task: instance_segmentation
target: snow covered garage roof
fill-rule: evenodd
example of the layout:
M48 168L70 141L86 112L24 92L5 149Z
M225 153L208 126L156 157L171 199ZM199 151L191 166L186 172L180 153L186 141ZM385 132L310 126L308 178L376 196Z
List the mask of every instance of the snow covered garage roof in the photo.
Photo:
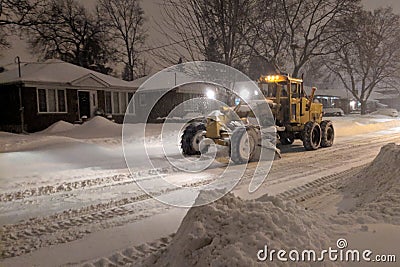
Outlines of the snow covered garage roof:
M179 83L183 82L183 79L180 75L178 78L175 76L175 72L162 71L162 72L157 73L156 76L150 76L150 75L139 78L130 82L129 83L131 87L137 89L141 87L140 89L142 92L147 91L164 91L167 89L175 87L177 85L177 81L179 81Z
M94 71L59 60L52 59L44 62L25 63L21 65L21 78L19 77L18 68L7 71L0 74L0 84L4 84L23 83L28 86L31 85L35 86L38 85L67 86L71 88L110 89L121 89L132 90L133 88L130 83L111 76Z
M318 96L325 96L338 97L343 99L347 99L352 98L352 94L344 89L340 88L336 89L317 89L316 94Z
M149 77L150 76L145 76L134 80L130 82L129 82L131 86L135 88L139 88Z

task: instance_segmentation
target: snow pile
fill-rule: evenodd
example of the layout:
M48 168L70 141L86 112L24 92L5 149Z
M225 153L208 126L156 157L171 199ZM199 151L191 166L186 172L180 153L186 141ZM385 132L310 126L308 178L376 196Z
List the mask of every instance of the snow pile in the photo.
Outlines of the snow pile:
M111 121L105 118L100 116L96 116L83 124L81 126L75 127L69 131L63 133L63 136L82 139L98 138L121 137L122 133L122 124L118 124Z
M335 135L339 137L350 136L375 132L385 130L392 128L400 127L400 120L398 119L379 118L378 116L369 117L365 116L366 117L345 117L331 118L335 129Z
M400 146L393 143L383 146L380 152L370 165L369 165L357 175L344 182L343 189L344 193L353 199L354 204L352 209L363 210L369 211L372 217L381 218L388 218L391 223L400 223Z
M82 126L93 128L105 128L114 126L116 123L113 122L108 119L101 116L96 116L94 117L83 124Z
M209 205L190 209L169 246L162 252L157 252L140 264L146 266L246 266L265 265L265 262L257 261L257 252L267 245L269 249L297 249L301 251L305 249L313 249L317 250L328 246L330 240L327 235L326 221L322 216L295 206L294 202L283 202L280 198L268 197L254 201L245 201L230 194ZM268 266L275 266L278 261L268 262Z
M46 134L54 134L71 130L74 128L74 125L68 122L62 121L62 120L53 124L44 130L39 133Z

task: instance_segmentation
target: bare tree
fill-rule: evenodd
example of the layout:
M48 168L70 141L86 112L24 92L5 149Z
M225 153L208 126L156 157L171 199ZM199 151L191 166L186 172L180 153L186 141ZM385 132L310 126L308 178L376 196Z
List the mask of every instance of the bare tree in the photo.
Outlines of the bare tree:
M29 42L35 52L39 52L42 58L59 58L63 60L83 67L90 68L106 73L112 70L104 66L113 54L108 45L105 27L100 16L96 14L91 14L81 5L74 0L49 0L47 4L47 8L41 16L46 23L31 26L27 29L29 36Z
M234 66L242 69L246 61L248 50L243 39L241 32L246 31L253 1L249 0L183 0L179 1L175 0L164 0L163 5L163 19L159 26L163 35L166 45L162 51L156 49L155 56L168 64L175 64L178 58L185 60L208 60L220 62L230 66Z
M44 0L0 0L0 48L9 48L10 45L7 39L9 35L15 34L16 26L29 26L36 25L42 23L41 18L41 12L44 8Z
M339 21L351 15L358 6L360 0L277 0L275 1L259 1L255 13L255 19L249 19L252 31L246 39L248 44L255 52L258 56L262 56L275 65L290 72L292 76L297 77L304 66L314 58L324 56L334 52L337 48L330 45L336 37L340 30L336 28L336 21Z
M361 10L356 14L339 23L338 26L344 29L343 34L336 38L334 43L341 48L327 61L326 66L339 77L344 86L361 104L361 113L366 115L367 109L367 102L372 93L382 82L386 82L398 76L400 68L400 17L392 12L391 8L382 8L371 12Z
M251 26L244 39L247 45L251 48L253 56L249 66L250 70L254 68L254 57L259 64L270 65L269 68L270 71L278 70L286 65L287 57L285 48L289 45L289 39L286 30L287 20L284 13L283 6L276 1L272 0L262 1L263 0L258 0L252 13L252 17L247 18ZM271 68L272 65L275 68Z
M41 22L40 18L41 18L39 11L42 11L45 5L43 0L0 0L0 26L8 25L12 25L27 26L35 25Z
M123 62L125 66L123 78L130 81L139 76L139 71L143 70L141 65L143 61L139 59L139 50L143 47L146 36L144 25L145 18L144 17L144 12L140 5L140 0L99 0L99 8L104 17L113 37L118 40L123 49L121 50L117 50L118 59Z
M2 51L4 49L10 48L11 46L7 39L8 37L8 31L6 31L5 27L2 26L0 29L0 50ZM2 53L0 51L0 57Z

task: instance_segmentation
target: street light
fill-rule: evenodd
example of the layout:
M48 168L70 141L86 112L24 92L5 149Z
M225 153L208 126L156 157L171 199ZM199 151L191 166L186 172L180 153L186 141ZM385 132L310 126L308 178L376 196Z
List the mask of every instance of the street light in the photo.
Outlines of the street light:
M207 89L206 92L206 97L209 99L215 99L216 93L215 95L215 91L211 89Z

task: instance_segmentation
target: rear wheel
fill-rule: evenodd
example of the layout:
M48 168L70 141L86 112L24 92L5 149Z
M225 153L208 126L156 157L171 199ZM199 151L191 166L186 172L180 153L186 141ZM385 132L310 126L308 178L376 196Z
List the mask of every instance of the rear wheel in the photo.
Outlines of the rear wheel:
M320 146L321 140L321 129L318 123L310 121L308 122L307 122L304 129L303 138L303 144L306 150L316 150Z
M249 127L247 128L241 127L235 129L232 134L231 139L231 159L234 163L239 164L246 163L250 161L255 160L257 156L257 149L259 141L259 135L256 129Z
M201 153L200 148L200 143L204 138L204 132L206 129L205 124L200 122L194 122L190 124L185 128L185 129L181 139L181 147L184 155L197 155Z
M321 139L321 147L330 147L333 145L335 132L334 131L333 125L331 121L327 120L321 122L321 130L322 134Z

